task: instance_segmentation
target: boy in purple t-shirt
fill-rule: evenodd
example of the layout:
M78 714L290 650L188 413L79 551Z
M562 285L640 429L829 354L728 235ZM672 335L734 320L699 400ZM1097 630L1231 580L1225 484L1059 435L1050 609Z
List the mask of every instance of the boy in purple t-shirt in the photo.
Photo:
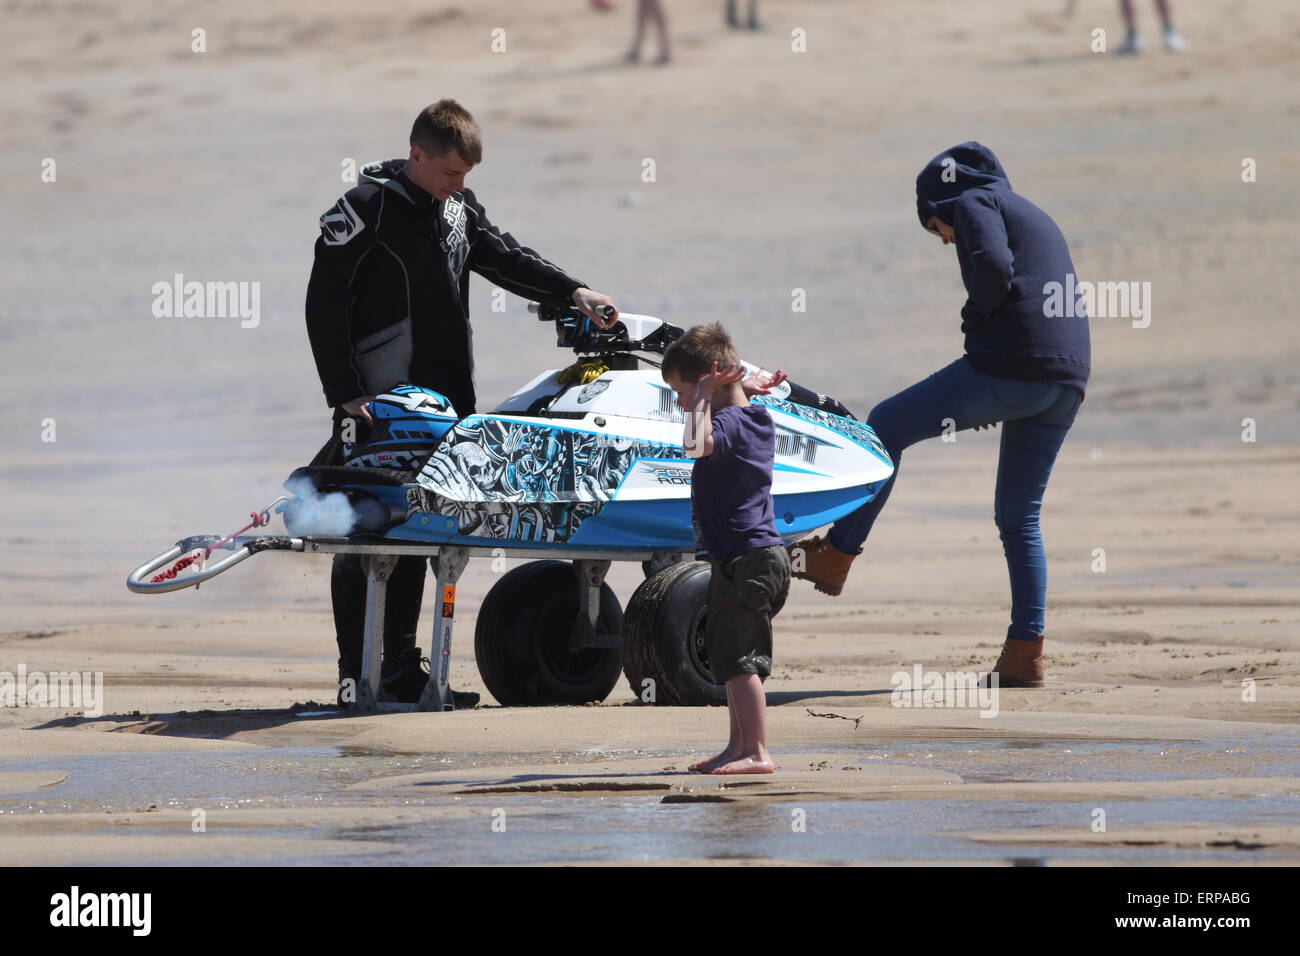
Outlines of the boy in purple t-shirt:
M785 378L782 374L747 376L729 337L719 323L691 328L665 352L660 373L676 393L677 405L687 412L683 446L693 460L692 507L700 538L712 566L705 637L711 672L726 686L731 728L728 746L715 757L690 765L692 770L717 774L775 772L766 744L765 699L761 678L771 674L772 640L771 619L788 596L791 575L789 554L775 528L771 491L775 430L767 407L749 402L750 394L764 394Z

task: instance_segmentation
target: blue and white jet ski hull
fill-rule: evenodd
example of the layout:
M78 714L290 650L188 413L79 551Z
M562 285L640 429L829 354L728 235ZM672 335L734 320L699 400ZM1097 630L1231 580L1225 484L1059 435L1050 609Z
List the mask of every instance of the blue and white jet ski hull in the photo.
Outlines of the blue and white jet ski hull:
M514 412L557 390L556 372L546 373L492 413L469 416L451 427L422 466L415 482L368 492L405 509L406 519L385 530L384 536L400 540L529 549L548 548L594 551L697 551L691 516L690 484L693 462L682 449L683 413L672 404L672 393L654 370L610 371L586 386L569 390L541 415ZM772 489L777 533L790 542L855 510L871 499L893 472L892 462L870 428L856 420L773 395L755 398L770 409L777 432Z

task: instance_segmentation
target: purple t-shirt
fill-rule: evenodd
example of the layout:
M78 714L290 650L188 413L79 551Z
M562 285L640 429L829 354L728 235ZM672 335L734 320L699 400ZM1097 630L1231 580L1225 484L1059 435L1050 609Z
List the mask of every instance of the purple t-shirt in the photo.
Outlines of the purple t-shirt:
M784 544L775 529L771 490L775 432L771 415L763 404L751 403L746 405L724 407L712 416L713 451L710 455L695 460L692 479L692 505L702 545L712 559L718 560L753 548Z

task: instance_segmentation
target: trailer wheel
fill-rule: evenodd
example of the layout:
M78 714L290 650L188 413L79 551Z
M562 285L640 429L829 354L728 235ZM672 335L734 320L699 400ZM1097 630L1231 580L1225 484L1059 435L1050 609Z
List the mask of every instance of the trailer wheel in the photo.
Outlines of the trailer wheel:
M706 561L686 561L668 566L645 580L629 599L623 622L623 670L633 693L643 701L672 706L709 706L726 704L725 685L716 681L709 667L705 633L711 565ZM773 607L773 617L784 605L784 598Z
M664 568L643 581L629 600L624 619L623 642L623 669L632 692L644 702L673 706L701 706L726 704L725 686L715 681L709 669L704 634L711 567L708 562L685 561Z
M529 706L555 704L577 704L604 700L617 682L621 667L620 648L569 648L571 630L579 609L578 580L573 566L563 561L533 561L513 569L492 587L481 604L475 630L475 653L481 677L494 698L504 706ZM618 634L622 629L623 615L617 598L608 584L602 584L597 631Z

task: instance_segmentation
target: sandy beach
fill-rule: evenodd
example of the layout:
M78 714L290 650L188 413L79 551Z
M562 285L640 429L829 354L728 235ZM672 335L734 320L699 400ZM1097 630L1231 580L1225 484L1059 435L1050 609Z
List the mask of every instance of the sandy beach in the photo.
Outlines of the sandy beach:
M1292 278L1300 251L1300 9L1288 1L1176 3L1187 54L1160 49L1150 3L1137 4L1151 50L1137 58L1091 52L1093 28L1123 36L1116 3L1084 0L1068 18L1057 2L880 0L764 3L767 31L727 31L718 5L670 2L674 63L628 66L629 3L602 15L585 3L240 3L11 3L0 58L1 169L11 226L0 239L0 346L4 354L0 670L102 672L103 709L0 707L0 864L447 864L1300 865L1300 336ZM303 300L320 216L344 189L342 166L403 154L413 114L444 95L471 109L484 130L484 162L467 179L499 226L633 311L685 326L720 319L746 357L842 401L857 414L959 356L963 289L953 253L917 226L913 179L930 156L970 138L996 149L1013 183L1061 224L1080 277L1151 284L1149 322L1094 317L1089 394L1057 462L1042 516L1050 570L1045 689L1001 691L996 717L971 708L896 706L897 671L988 669L1007 629L1007 574L992 516L998 432L910 448L895 493L839 598L796 581L776 629L767 718L778 774L719 780L685 771L725 741L725 710L644 705L624 680L602 704L503 708L488 694L472 657L475 611L498 575L475 561L461 580L451 683L484 696L473 711L352 716L333 711L336 663L327 556L266 554L197 589L157 596L128 593L126 573L185 534L233 532L328 438L329 418L304 329ZM471 304L480 410L567 358L516 297L494 314L489 281L474 277ZM261 283L259 320L155 318L152 285L185 278ZM643 573L616 563L607 580L625 603ZM427 653L435 599L428 585L421 627ZM793 289L806 290L807 312L791 313ZM192 29L206 30L206 53L191 51ZM791 30L805 31L807 52L791 52Z

